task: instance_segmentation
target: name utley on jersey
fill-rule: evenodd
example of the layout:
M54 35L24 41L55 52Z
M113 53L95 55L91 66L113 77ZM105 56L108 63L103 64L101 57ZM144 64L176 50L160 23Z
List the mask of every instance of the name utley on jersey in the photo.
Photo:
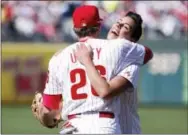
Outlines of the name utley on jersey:
M92 111L108 111L113 112L118 115L119 113L119 109L120 105L118 96L107 100L100 98L92 87L83 66L76 58L73 52L77 48L75 47L81 43L79 42L73 44L61 51L56 53L51 59L49 63L49 78L45 88L44 93L54 95L62 94L63 100L63 106L62 115L65 119L67 115ZM145 48L139 44L133 43L123 39L110 40L94 39L89 39L84 43L91 46L93 50L93 60L97 70L98 70L102 77L109 81L114 77L120 74L122 70L128 66L133 63L140 65L142 65L145 53Z

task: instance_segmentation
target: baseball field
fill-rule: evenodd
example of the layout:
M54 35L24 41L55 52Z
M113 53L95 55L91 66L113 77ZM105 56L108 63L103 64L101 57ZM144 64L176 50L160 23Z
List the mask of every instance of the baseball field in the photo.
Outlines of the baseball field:
M158 107L157 108L151 107L143 107L139 109L139 111L141 122L142 130L144 134L150 133L155 134L170 134L174 133L179 134L187 134L188 132L188 125L187 121L188 117L188 109L186 108L180 108ZM31 112L30 107L29 105L19 105L14 106L6 105L2 105L1 115L2 127L1 125L2 130L2 134L57 134L59 130L59 128L53 129L48 129L44 127L42 127L38 121L34 119Z

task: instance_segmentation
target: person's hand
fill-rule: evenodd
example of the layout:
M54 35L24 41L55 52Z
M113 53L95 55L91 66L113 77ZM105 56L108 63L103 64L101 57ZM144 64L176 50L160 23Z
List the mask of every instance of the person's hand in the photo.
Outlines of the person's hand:
M76 57L78 61L84 65L89 64L87 63L92 62L93 56L93 52L91 47L89 46L87 46L83 43L81 43L81 44L77 46L76 51L74 52Z
M52 128L57 127L60 122L62 121L61 116L61 114L62 104L60 110L53 110L49 111L49 109L48 109L44 106L42 102L43 102L42 93L36 92L34 96L34 99L33 99L31 107L32 113L37 120L44 126L48 128Z

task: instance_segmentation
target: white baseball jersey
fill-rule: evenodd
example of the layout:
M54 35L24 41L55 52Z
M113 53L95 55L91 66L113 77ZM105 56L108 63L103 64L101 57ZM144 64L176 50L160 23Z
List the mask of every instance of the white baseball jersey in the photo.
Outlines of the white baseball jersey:
M140 67L137 65L133 64L125 68L119 75L122 76L130 81L133 85L133 91L126 91L120 94L120 106L121 104L120 110L119 119L122 133L125 134L137 134L141 133L140 123L139 116L137 112L137 89L139 74Z
M108 111L113 112L117 115L119 114L120 108L119 98L117 97L107 100L98 97L95 91L92 87L84 69L84 66L77 61L74 55L73 51L79 43L79 42L71 45L62 51L58 53L52 57L49 63L49 80L45 87L44 94L62 94L63 98L63 104L62 117L65 119L67 115L92 111ZM130 42L126 40L122 39L111 40L93 39L88 39L86 42L92 47L94 55L93 61L101 75L103 77L108 81L119 74L126 67L133 63L140 65L142 64L144 59L145 51L144 47L138 44Z

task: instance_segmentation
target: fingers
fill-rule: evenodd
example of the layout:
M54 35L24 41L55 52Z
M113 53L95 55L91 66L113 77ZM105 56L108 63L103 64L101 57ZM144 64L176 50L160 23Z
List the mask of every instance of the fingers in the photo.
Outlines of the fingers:
M81 44L80 44L76 46L76 49L73 49L73 53L77 55L79 51L82 51L82 47L83 48Z
M80 49L80 45L77 45L76 48L76 50L79 50Z
M88 48L85 43L80 43L77 47L77 49L88 49Z
M85 48L87 46L83 43L81 43L80 46L81 49Z
M76 57L77 55L77 48L75 49L73 49L73 53Z
M77 51L84 52L82 51L92 53L93 51L92 47L89 45L86 46L86 44L82 43L78 45L77 44L76 51L79 52Z
M91 61L93 58L93 52L91 46L87 45L86 47L86 43L81 43L77 45L75 49L73 49L73 52L78 60L81 64L85 64L85 62L88 62L88 57Z
M88 48L84 48L87 47L82 43L78 45L77 44L76 49L73 49L73 52L77 57L82 56L83 52L84 51Z
M84 43L84 47L88 49L90 51L92 51L92 48L88 43L87 47Z

